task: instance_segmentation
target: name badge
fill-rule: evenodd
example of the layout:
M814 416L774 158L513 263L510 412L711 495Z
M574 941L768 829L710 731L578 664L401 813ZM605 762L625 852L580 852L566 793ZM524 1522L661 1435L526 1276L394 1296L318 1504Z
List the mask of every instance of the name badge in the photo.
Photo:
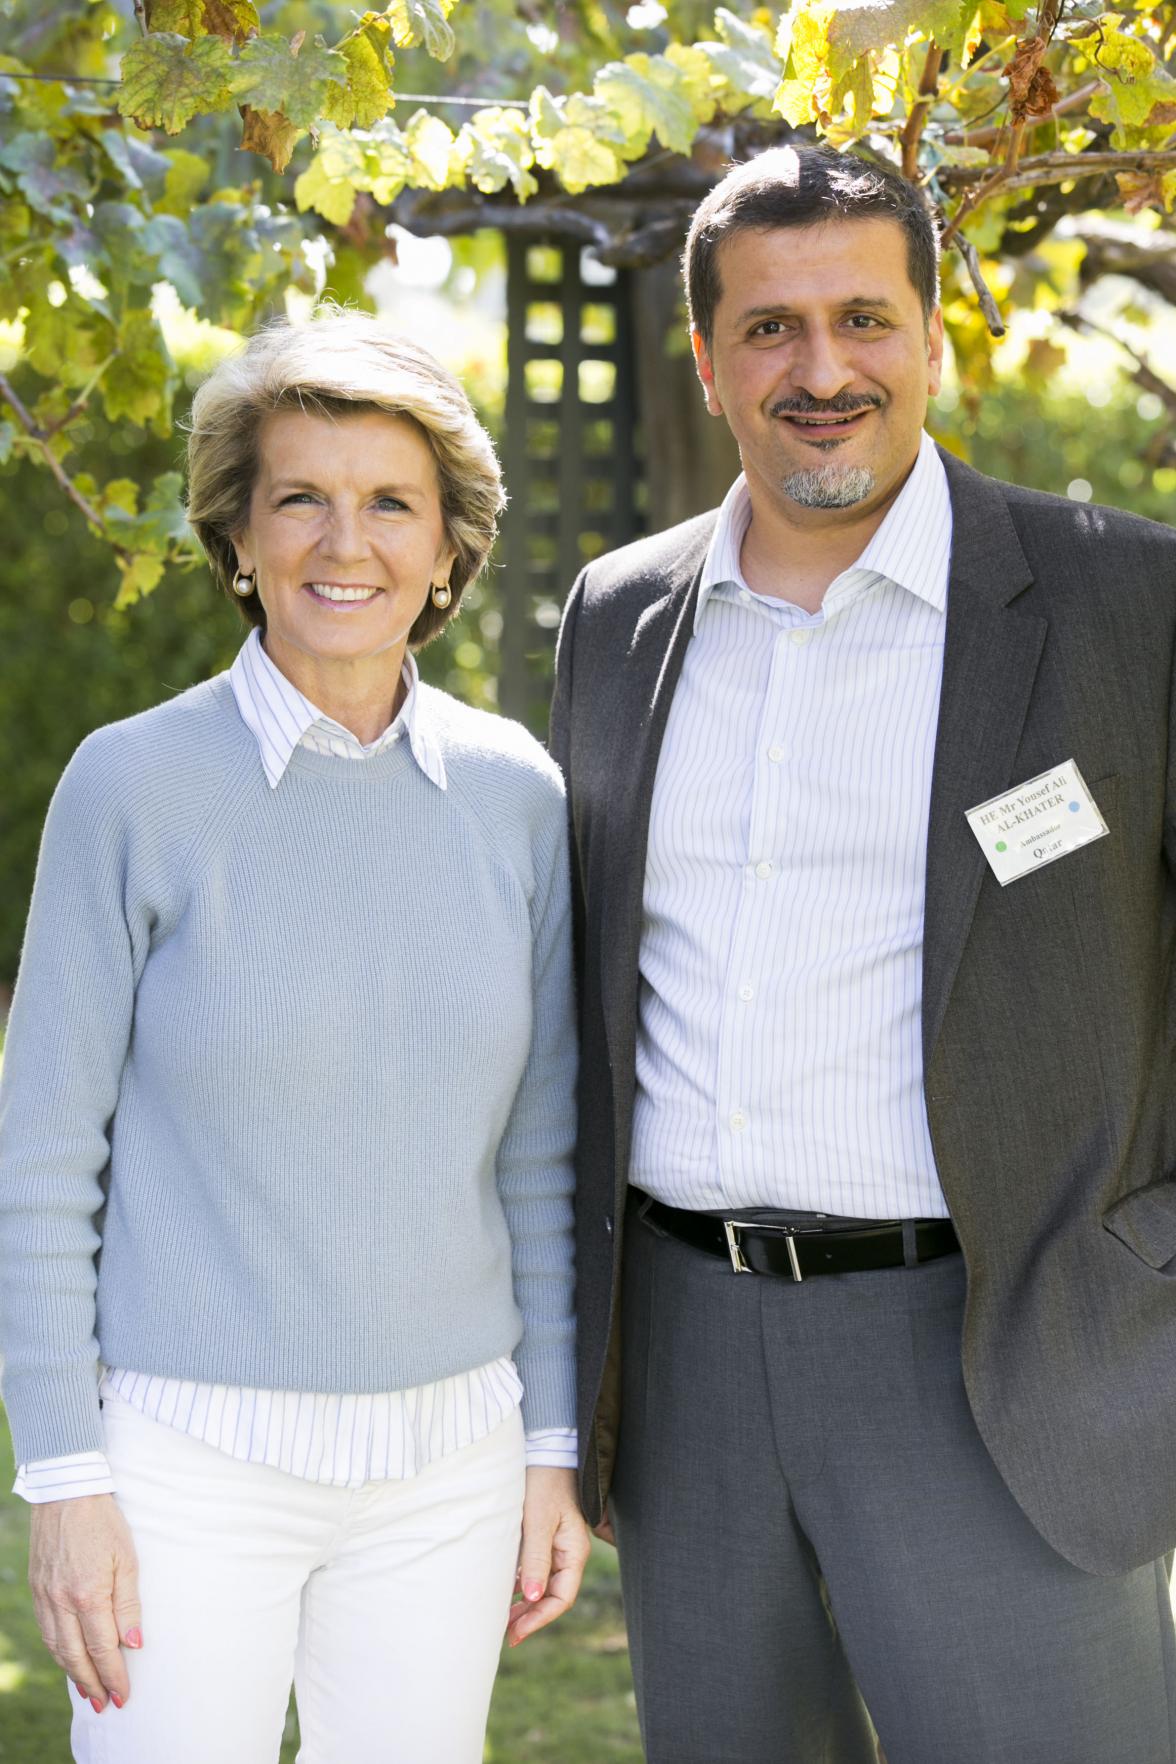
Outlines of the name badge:
M997 880L1003 886L1106 835L1109 831L1074 761L1069 760L966 812L967 819Z

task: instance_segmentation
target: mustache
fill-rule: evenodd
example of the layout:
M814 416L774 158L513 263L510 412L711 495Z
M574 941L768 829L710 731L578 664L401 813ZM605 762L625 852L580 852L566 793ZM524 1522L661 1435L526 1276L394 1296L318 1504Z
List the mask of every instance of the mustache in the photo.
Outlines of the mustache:
M869 408L880 408L883 400L875 395L856 395L844 392L838 394L831 400L819 401L806 394L779 400L770 409L771 416L794 415L845 415Z

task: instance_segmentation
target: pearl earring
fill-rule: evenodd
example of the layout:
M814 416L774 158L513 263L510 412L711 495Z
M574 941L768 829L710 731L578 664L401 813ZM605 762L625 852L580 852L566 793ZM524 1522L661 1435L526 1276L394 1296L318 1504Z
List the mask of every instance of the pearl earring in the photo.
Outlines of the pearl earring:
M432 585L431 596L434 606L441 611L448 608L452 601L452 590L446 582Z
M237 569L234 574L232 585L234 593L241 598L246 598L254 592L256 584L256 572L246 575Z

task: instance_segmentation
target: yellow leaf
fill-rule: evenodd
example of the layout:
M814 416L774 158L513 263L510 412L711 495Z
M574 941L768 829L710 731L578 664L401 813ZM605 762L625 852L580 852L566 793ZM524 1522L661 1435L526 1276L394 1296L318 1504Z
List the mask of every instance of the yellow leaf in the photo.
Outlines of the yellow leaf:
M114 604L116 610L123 610L137 602L155 588L163 575L164 559L157 553L137 553L125 558L120 557L118 561L121 577L121 582Z
M773 108L794 129L812 121L814 116L813 87L809 82L786 78L780 83L773 101Z
M356 192L351 183L345 178L330 177L324 169L322 153L316 155L308 169L297 178L294 188L296 206L300 212L312 209L337 226L347 225L353 211Z
M446 188L450 180L450 167L455 138L447 125L438 117L419 109L410 120L404 132L405 145L413 156L414 185L439 191Z
M616 182L623 174L624 167L615 150L595 137L587 128L569 127L553 137L549 144L550 156L545 162L552 167L569 193L576 194L590 187Z

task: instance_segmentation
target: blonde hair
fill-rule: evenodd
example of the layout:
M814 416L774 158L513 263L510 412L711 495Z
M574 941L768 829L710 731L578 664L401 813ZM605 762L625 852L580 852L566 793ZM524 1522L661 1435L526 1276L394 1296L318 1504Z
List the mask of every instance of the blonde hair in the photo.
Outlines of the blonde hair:
M457 554L448 579L453 599L448 609L437 608L430 597L409 633L409 643L416 649L438 634L459 607L463 591L482 569L493 545L505 496L494 447L458 380L425 349L368 313L324 303L308 321L274 320L250 338L243 350L223 360L196 392L188 425L188 518L208 558L215 577L249 621L264 628L265 613L256 594L244 601L230 592L238 560L231 535L246 527L260 460L260 431L266 415L290 406L332 416L378 411L412 420L424 435L435 460L445 536Z

